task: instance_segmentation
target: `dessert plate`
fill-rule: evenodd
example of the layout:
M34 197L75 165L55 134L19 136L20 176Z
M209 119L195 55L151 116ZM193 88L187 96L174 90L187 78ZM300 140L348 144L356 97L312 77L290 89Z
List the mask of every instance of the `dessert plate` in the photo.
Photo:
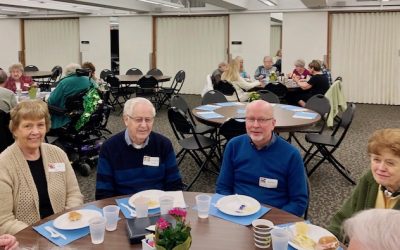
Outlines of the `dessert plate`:
M69 212L63 214L55 219L53 223L53 226L58 229L66 230L70 230L83 228L89 226L89 221L91 218L98 217L102 217L102 213L98 211L90 209L82 209L80 210L75 210L75 212L77 212L81 214L81 218L79 220L75 221L71 221L69 218Z

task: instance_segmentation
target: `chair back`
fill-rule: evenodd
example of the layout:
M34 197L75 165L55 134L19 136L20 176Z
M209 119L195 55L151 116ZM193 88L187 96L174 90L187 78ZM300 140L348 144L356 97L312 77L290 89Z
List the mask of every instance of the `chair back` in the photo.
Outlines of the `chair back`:
M168 109L168 118L174 133L177 139L180 140L185 138L187 134L194 134L192 135L196 136L193 125L183 111L175 107L172 107Z
M174 94L179 94L180 91L184 83L186 74L185 71L181 70L177 72L171 85L171 87L174 91Z
M28 65L24 67L24 71L27 72L39 71L38 67L34 65Z
M121 85L119 80L115 75L111 73L111 70L110 73L106 78L106 82L110 85L111 90L119 89Z
M257 91L259 94L261 99L270 103L280 103L280 100L278 96L272 92L267 90L261 90Z
M109 75L113 75L112 71L107 69L105 69L101 71L100 75L100 79L101 79L105 82L107 82L107 78Z
M234 96L234 94L239 102L240 102L240 100L235 88L234 87L231 83L225 80L221 80L216 84L214 86L214 90L216 90L220 92L226 96Z
M342 82L342 78L338 77L325 94L325 97L329 100L331 107L331 111L328 116L327 121L327 126L329 127L333 127L335 117L341 112L347 109L347 105L346 100L341 87Z
M145 75L139 79L137 83L140 87L142 89L153 89L157 87L158 86L158 82L156 78L154 76L150 75Z
M54 81L58 80L56 79L60 77L61 77L62 73L62 71L63 71L61 66L57 65L58 66L54 66L52 70L51 70L53 74L52 73L51 79Z
M233 138L234 137L244 134L246 134L246 129L245 120L243 119L233 119L231 118L227 120L220 126L219 130L219 134L225 137L227 141L227 142Z
M351 124L353 120L356 106L354 103L349 103L347 109L343 112L339 122L337 124L332 133L332 136L335 136L341 128L342 132L337 142L336 146L339 146L342 141L346 135Z
M142 71L140 69L134 68L130 68L132 69L128 69L126 73L126 75L143 75Z
M227 102L227 97L226 99L225 95L220 92L216 90L211 90L207 92L206 92L203 97L202 100L202 105L204 105L214 103L218 103Z
M173 96L172 96L170 104L171 104L171 107L175 107L181 110L186 114L189 112L189 107L187 103L183 97L179 95L175 95Z
M286 95L288 91L287 87L284 84L280 83L269 83L265 86L264 90L265 89L271 92L272 92L278 96L281 99L285 98Z
M162 71L156 68L152 68L154 69L150 69L146 74L147 75L157 76L161 76L163 75Z
M326 120L327 116L329 113L331 109L331 107L329 101L325 96L321 94L318 94L313 96L306 102L305 107L306 108L312 110L320 114L322 119Z
M0 152L2 152L4 150L14 142L14 139L10 130L9 131L10 113L0 110Z

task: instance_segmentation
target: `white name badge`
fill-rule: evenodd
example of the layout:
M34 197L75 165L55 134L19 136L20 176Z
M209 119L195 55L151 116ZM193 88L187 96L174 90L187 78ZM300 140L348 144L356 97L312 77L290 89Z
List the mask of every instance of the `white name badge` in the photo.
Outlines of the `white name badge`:
M65 163L49 163L48 167L48 171L51 172L65 172Z
M143 161L143 165L148 166L158 167L159 165L159 157L156 157L144 156Z
M278 184L278 180L276 179L271 179L263 177L260 177L259 180L259 185L260 187L271 188L277 188Z

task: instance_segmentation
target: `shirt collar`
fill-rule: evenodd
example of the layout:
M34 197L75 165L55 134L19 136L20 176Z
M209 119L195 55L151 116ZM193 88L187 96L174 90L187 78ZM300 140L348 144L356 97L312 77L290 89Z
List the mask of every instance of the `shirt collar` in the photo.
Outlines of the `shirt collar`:
M257 149L256 145L253 143L250 136L248 136L249 140L250 143L253 148L257 150L263 150L269 148L277 139L277 137L275 133L273 131L271 138L271 139L268 144L261 148L262 149Z
M125 141L129 147L130 146L131 146L135 148L136 149L141 149L147 146L149 141L149 137L147 137L144 143L140 145L133 143L130 137L129 138L128 129L126 129L124 135Z

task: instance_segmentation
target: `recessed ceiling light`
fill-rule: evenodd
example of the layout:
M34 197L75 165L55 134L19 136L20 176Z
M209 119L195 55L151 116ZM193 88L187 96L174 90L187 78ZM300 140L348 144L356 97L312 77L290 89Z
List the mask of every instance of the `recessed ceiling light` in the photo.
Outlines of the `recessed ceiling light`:
M277 5L276 1L270 0L258 0L261 2L269 6L277 6Z

